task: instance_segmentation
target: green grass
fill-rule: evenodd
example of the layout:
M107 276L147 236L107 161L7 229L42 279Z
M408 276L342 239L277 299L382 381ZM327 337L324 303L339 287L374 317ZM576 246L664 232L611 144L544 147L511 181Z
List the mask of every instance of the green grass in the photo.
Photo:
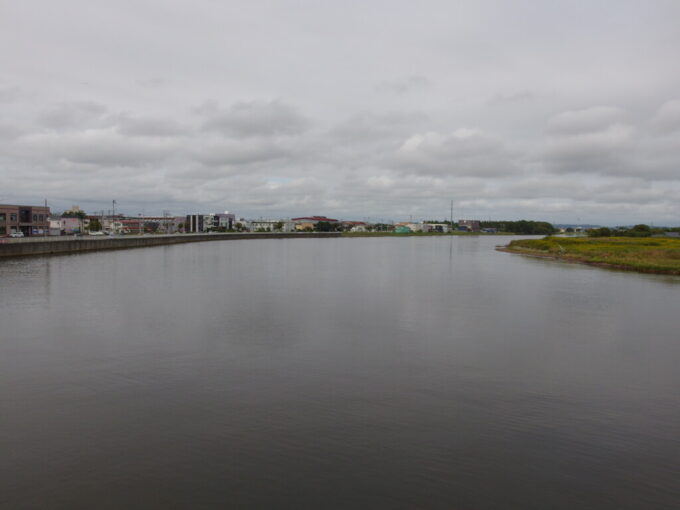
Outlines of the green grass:
M680 239L664 238L640 238L618 237L585 238L549 237L540 239L515 240L505 247L506 251L532 255L547 256L569 261L609 266L619 268L647 272L670 274L680 274Z

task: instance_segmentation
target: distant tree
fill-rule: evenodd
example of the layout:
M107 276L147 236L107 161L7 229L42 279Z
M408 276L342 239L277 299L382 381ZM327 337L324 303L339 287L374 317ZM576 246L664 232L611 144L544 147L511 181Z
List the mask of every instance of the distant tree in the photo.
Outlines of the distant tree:
M325 221L318 221L316 225L316 230L319 232L328 232L335 231L336 229L334 225L329 222Z
M153 233L157 232L160 226L160 222L147 222L143 223L143 230L147 232Z
M481 228L496 228L499 232L503 232L528 235L549 235L557 232L553 225L547 222L522 220L517 221L484 221L480 222Z
M600 227L602 228L597 228L588 230L587 232L588 236L593 237L608 237L612 236L612 230L606 227Z
M284 226L284 222L283 221L279 221L274 224L274 231L278 231L278 232L282 231Z
M74 218L85 219L86 215L84 211L80 210L75 211L71 210L68 210L63 212L61 216L67 218Z
M631 230L638 233L643 234L650 234L651 232L651 227L645 224L639 224L634 226L633 226Z
M631 228L625 227L617 227L617 235L621 236L630 237L648 237L652 235L652 229L648 225L642 224L638 224Z
M97 232L102 230L102 226L98 218L94 218L90 221L89 226L89 230L92 232Z

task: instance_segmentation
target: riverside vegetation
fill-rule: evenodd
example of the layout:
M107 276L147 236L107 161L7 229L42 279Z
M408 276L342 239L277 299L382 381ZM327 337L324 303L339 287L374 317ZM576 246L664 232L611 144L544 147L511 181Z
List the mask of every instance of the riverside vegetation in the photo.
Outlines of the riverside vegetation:
M549 236L541 239L532 239L514 240L504 247L498 248L502 251L527 255L552 258L560 260L641 272L680 275L680 239L672 238L640 237L580 237L574 238Z

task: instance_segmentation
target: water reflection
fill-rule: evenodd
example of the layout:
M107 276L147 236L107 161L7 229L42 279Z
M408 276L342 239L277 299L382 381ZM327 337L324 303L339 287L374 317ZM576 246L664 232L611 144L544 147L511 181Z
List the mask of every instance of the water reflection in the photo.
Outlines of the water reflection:
M221 507L226 506L354 508L672 508L678 498L680 411L678 399L680 348L674 319L680 311L675 278L615 272L513 256L493 251L500 238L432 237L206 243L84 255L0 262L0 507Z

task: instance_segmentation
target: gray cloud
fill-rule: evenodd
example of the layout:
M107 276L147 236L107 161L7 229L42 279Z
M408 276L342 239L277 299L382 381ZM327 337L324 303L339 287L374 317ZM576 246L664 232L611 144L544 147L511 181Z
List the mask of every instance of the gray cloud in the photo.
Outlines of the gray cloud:
M676 99L677 100L672 100L665 103L658 109L652 121L652 125L660 132L664 133L680 131L680 100Z
M680 136L675 129L677 104L668 101L658 109L650 125L641 120L635 125L627 122L627 114L623 109L612 107L594 107L583 110L562 113L549 120L544 150L540 156L541 162L548 171L562 173L596 174L617 177L638 177L649 180L673 180L679 178L680 152Z
M293 107L280 101L252 101L250 102L239 102L234 104L226 110L222 110L217 107L212 108L204 106L200 111L207 117L202 127L207 131L219 132L231 137L244 138L256 136L289 135L298 135L305 131L311 123Z
M16 146L27 160L63 160L67 162L105 167L116 166L124 166L139 167L162 161L170 157L177 148L170 143L148 140L130 139L122 137L110 130L91 130L74 133L41 133L24 136L19 139Z
M117 131L125 136L154 137L170 137L184 135L190 132L189 128L183 127L173 119L158 117L137 117L126 114L121 114L115 119Z
M0 86L0 185L5 201L40 202L46 197L58 208L76 203L101 210L113 197L130 212L176 210L233 210L244 216L330 214L345 217L435 217L447 215L451 199L462 215L576 221L616 223L647 221L678 223L680 208L674 197L680 190L680 116L677 18L680 12L675 2L592 2L577 0L559 6L535 2L529 15L513 2L437 2L424 6L406 2L367 2L359 4L311 3L301 10L286 2L219 2L196 0L190 8L181 2L120 0L106 9L85 0L65 0L65 6L45 16L42 2L27 0L7 4L0 19L0 44L5 48ZM602 28L606 22L607 36L603 45Z
M568 111L557 115L549 120L547 129L549 133L559 135L580 135L588 133L598 133L608 129L613 126L621 125L625 116L625 111L621 108L606 106L597 106L575 111Z
M256 140L242 140L238 141L228 140L223 140L204 143L200 143L192 152L193 158L197 161L207 165L248 165L253 163L269 161L289 155L289 152L282 146L270 140Z
M500 141L484 134L477 130L465 129L459 129L449 134L442 134L434 132L414 135L405 140L396 152L395 161L397 166L403 171L408 173L438 175L465 176L503 176L516 171L516 166L509 151L505 149Z
M106 118L107 111L106 107L98 103L86 101L59 103L58 104L41 113L38 119L38 124L47 128L58 130L75 128L80 129L99 127L110 125L110 120Z
M398 142L406 135L410 134L415 128L425 126L428 120L428 116L421 112L409 112L392 111L383 113L361 112L336 125L330 130L329 135L333 140L343 144L374 144L383 141L391 141Z
M11 103L22 97L22 90L18 87L0 87L0 103Z
M422 91L427 89L432 85L429 79L423 76L415 75L411 75L400 79L389 81L384 81L378 85L378 91L401 95L417 91Z
M522 90L517 92L507 93L500 93L495 95L489 102L490 105L515 104L518 103L525 103L533 100L536 98L536 94L529 90Z

